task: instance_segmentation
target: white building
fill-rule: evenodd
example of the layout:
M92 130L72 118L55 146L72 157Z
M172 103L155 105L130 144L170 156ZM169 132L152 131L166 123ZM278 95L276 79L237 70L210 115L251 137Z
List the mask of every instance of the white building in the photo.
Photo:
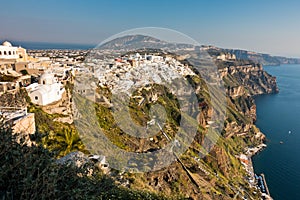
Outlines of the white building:
M7 41L6 41L1 45L0 46L0 59L17 59L19 58L18 51L18 47L13 47L11 43Z
M65 90L62 84L55 78L53 74L45 73L40 77L39 84L37 83L32 84L26 88L28 92L31 99L32 103L43 106L50 104L57 101L61 100L63 94Z
M0 59L3 60L14 60L23 61L27 59L27 54L26 49L22 48L23 47L18 47L12 46L12 44L10 42L6 41L1 45L0 46Z
M218 57L217 55L217 60L221 60L224 61L228 60L229 61L236 60L236 55L235 54L225 53L221 53Z

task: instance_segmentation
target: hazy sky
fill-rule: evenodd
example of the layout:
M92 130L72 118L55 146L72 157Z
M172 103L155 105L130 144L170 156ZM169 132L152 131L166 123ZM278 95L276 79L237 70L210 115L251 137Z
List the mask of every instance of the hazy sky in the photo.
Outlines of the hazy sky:
M186 34L203 44L212 44L220 47L245 49L285 56L300 57L300 2L296 0L238 0L234 1L216 0L186 0L182 1L176 0L109 0L105 1L97 0L84 0L80 1L72 0L28 0L24 1L8 0L1 0L0 23L0 40L9 39L7 40L74 43L96 44L110 36L129 29L141 27L161 27L173 29Z

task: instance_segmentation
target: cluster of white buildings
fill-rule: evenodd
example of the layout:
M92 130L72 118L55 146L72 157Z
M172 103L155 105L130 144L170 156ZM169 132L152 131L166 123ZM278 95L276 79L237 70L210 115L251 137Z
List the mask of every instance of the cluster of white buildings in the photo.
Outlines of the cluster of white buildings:
M112 59L103 60L95 66L95 74L99 80L99 86L105 86L111 89L116 89L123 91L127 91L131 86L136 85L146 85L152 83L160 83L167 82L171 83L175 79L184 77L188 75L194 75L194 73L188 66L181 63L174 58L170 56L151 55L147 54L141 55L138 53L132 54L118 58Z
M14 47L11 43L6 41L0 47L0 73L16 77L22 79L22 84L18 83L1 83L3 90L16 89L17 86L22 86L26 88L28 92L32 102L38 105L44 106L60 100L65 92L64 86L61 82L65 80L71 74L73 75L77 73L85 74L92 69L98 80L100 86L106 86L110 89L116 89L126 91L133 85L146 85L150 83L155 83L170 82L177 78L181 78L187 75L194 75L194 72L187 66L181 63L169 55L146 54L132 53L124 56L96 59L89 63L83 61L87 54L87 50L31 50L27 53L26 49L19 47ZM30 83L33 76L38 82ZM26 84L23 84L25 75L23 75L26 70ZM85 87L81 90L85 91Z
M61 121L65 123L73 123L72 112L69 99L70 95L66 94L65 88L63 82L69 78L72 73L73 69L81 69L81 65L76 65L81 62L76 60L76 55L79 55L81 60L81 53L71 53L72 58L62 57L62 51L52 50L54 51L48 50L52 57L48 57L47 55L39 54L44 51L35 53L34 51L27 54L27 50L21 47L14 47L11 43L6 41L0 47L0 97L1 103L0 112L0 116L4 117L5 123L10 125L12 128L13 134L18 134L15 141L30 146L34 145L30 138L36 132L35 121L35 117L34 113L28 113L26 107L26 103L19 105L14 100L10 101L10 98L22 88L26 89L32 103L43 107L43 111L50 113L60 113L68 117L55 118L56 121ZM66 96L66 100L62 98Z
M35 117L33 113L28 113L25 105L15 105L15 102L11 101L11 105L8 97L12 96L22 88L26 89L31 100L31 102L37 105L44 106L50 105L55 107L57 102L62 107L62 99L65 92L65 88L63 82L65 80L75 71L81 68L83 56L86 52L68 50L69 53L65 54L64 50L27 50L19 46L13 46L10 42L6 41L0 45L0 98L1 100L0 115L4 117L6 123L10 124L12 128L13 134L18 133L17 142L24 143L29 146L35 145L30 139L30 136L35 133Z
M30 50L27 53L27 50L21 47L13 46L10 42L6 41L0 46L0 76L5 78L0 78L0 95L6 92L16 92L21 86L26 88L33 103L39 105L44 106L52 103L61 100L62 96L65 91L64 87L61 81L65 80L76 71L80 71L82 69L82 61L87 52L84 50Z

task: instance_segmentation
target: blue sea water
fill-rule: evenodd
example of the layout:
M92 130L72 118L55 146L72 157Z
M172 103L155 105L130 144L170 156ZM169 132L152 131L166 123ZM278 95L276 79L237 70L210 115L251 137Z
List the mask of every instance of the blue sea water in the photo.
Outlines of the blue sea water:
M46 49L76 49L80 50L91 49L95 47L97 45L87 44L75 44L57 43L37 42L31 42L19 41L15 41L14 43L13 41L13 46L21 46L26 49L36 50L37 49L45 50Z
M256 173L265 173L267 182L272 197L276 200L300 200L300 65L282 65L280 66L265 66L264 69L272 75L277 77L277 82L280 90L279 94L258 96L255 100L257 105L257 120L256 124L267 137L268 141L267 142L268 147L264 151L253 157L254 168Z

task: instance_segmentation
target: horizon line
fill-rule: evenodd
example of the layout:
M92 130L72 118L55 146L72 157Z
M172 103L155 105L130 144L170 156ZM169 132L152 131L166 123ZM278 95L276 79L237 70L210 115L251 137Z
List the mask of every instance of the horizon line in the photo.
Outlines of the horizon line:
M43 44L47 44L66 45L77 45L90 46L91 49L95 47L97 47L98 44L92 43L85 43L67 42L62 42L44 41L36 41L28 40L30 41L22 40L4 39L1 38L0 41L2 41L1 43L8 41L14 44L15 43L21 42L22 43L32 43ZM252 52L259 54L264 54L269 55L273 57L283 57L293 59L300 59L300 55L299 57L295 56L291 56L277 55L270 53L263 52L259 52L254 50L250 50L237 47L231 47L233 48L227 47L221 47L216 45L210 44L201 44L201 46L209 46L224 49L239 50L243 51ZM40 50L51 49L56 49L54 48L45 48ZM63 46L62 48L59 49L63 49ZM67 47L66 49L68 49Z

